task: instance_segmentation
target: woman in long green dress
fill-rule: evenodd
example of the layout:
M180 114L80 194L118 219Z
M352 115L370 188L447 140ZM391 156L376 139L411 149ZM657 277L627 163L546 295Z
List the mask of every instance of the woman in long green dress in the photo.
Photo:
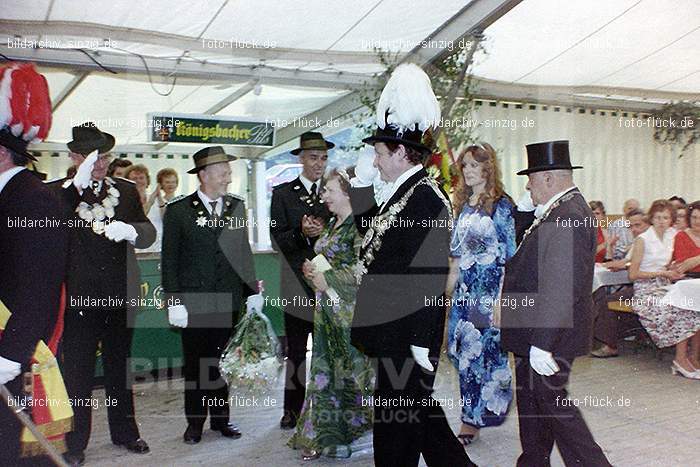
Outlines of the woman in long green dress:
M334 170L327 179L322 199L334 215L315 244L315 252L325 257L331 268L323 273L308 261L304 265L304 273L316 292L316 305L314 315L314 334L310 376L305 399L295 432L289 442L290 447L303 450L303 460L313 460L322 454L331 457L349 457L351 453L350 444L372 428L372 408L368 403L372 394L373 376L367 359L350 344L350 327L352 322L357 288L354 272L357 261L361 240L353 221L348 193L349 180L346 172Z

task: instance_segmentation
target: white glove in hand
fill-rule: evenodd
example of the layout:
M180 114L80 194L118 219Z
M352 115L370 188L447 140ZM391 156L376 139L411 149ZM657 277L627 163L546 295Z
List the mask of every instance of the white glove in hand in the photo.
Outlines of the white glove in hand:
M110 240L116 242L120 242L124 240L134 243L138 235L136 229L132 225L119 221L112 221L105 228L105 236Z
M539 374L545 376L550 376L556 373L560 370L551 353L531 345L529 354L530 366Z
M413 357L416 363L423 368L429 371L434 371L434 368L430 361L428 357L429 353L429 349L427 348L410 345L410 349Z
M370 151L363 151L358 157L357 163L355 167L355 171L356 177L350 180L352 187L364 187L372 185L375 179L378 175L378 171L374 166L374 154Z
M170 325L177 327L185 328L188 324L188 313L184 305L174 305L168 307L168 317Z
M73 183L79 192L89 187L91 183L92 173L94 165L98 157L98 151L95 150L85 159L77 169L76 173L73 179Z
M7 359L0 357L0 384L5 384L11 381L17 377L21 372L21 364L17 362Z
M264 301L263 295L259 293L250 296L247 298L246 305L247 312L261 313L263 309Z

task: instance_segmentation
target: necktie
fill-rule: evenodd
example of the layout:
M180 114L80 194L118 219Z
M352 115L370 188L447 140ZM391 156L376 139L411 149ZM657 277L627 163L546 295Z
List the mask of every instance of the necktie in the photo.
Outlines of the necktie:
M219 217L217 211L217 209L218 201L212 201L209 203L211 206L211 219L214 221L218 221Z
M317 195L317 187L316 183L312 183L310 190L310 195L312 199L316 199Z

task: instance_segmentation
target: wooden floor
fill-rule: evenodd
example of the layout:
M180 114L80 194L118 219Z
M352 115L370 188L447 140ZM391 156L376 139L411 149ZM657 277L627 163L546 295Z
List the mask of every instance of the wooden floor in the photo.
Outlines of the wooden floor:
M627 348L621 357L605 360L582 358L576 361L570 388L572 399L611 399L613 407L581 407L584 415L596 439L614 466L700 466L700 382L670 375L670 355L666 354L659 361L648 350L635 355ZM194 447L183 444L181 438L186 425L182 413L182 379L140 383L136 395L137 416L142 436L151 445L151 453L144 455L132 454L110 443L106 420L106 409L102 406L93 412L93 437L86 453L88 466L123 466L132 465L155 466L186 465L282 467L306 465L373 466L370 435L358 441L358 451L348 460L319 459L310 463L301 461L299 452L285 446L291 433L281 431L277 425L281 414L282 393L279 389L273 392L270 401L278 403L276 407L232 408L232 418L245 434L240 440L223 439L217 432L205 431L202 442ZM515 406L502 426L483 430L480 439L468 449L469 456L480 466L513 466L520 450ZM454 368L445 360L439 371L435 397L459 399ZM459 427L459 407L446 411L454 430ZM104 391L95 391L95 398L104 400ZM556 452L554 466L563 465Z

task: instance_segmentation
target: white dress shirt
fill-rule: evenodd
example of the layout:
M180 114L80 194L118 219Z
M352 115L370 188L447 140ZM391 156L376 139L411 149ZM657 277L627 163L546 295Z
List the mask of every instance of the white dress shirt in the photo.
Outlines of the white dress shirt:
M16 174L25 169L25 167L17 166L19 167L14 167L5 171L0 174L0 193L6 185Z
M210 203L217 201L216 210L217 210L217 214L220 218L222 216L223 208L223 197L220 197L215 200L210 198L200 190L198 189L197 193L203 203L205 208L211 216L212 212L212 207Z
M300 174L299 177L308 194L310 195L311 193L311 186L315 183L316 185L316 194L320 196L320 180L315 182L311 181L302 174Z
M549 208L553 204L559 199L569 192L577 188L576 186L572 186L556 194L551 198L543 205L537 205L536 209L534 214L536 218L540 218Z
M381 206L380 211L380 214L386 206L386 204L394 195L405 181L409 178L414 175L424 167L420 164L417 164L400 175L393 184L390 190L388 190L386 197L382 198L384 199Z

